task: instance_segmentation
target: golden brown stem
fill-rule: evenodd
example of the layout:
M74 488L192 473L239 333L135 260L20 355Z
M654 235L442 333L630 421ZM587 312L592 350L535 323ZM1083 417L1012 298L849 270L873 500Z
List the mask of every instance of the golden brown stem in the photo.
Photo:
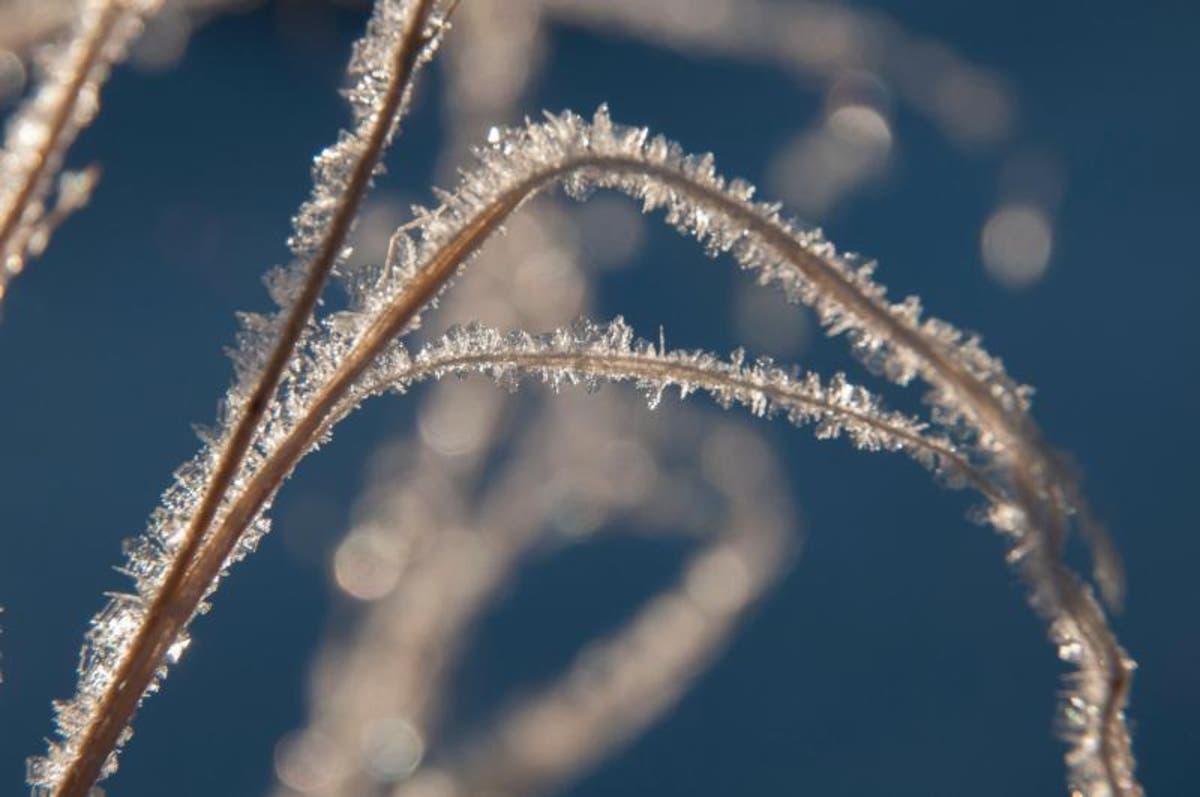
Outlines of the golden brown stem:
M56 797L83 797L98 777L102 767L129 723L146 688L150 684L169 647L190 618L201 596L182 604L177 597L211 523L248 451L258 426L348 234L379 159L418 58L426 43L426 25L435 0L419 0L395 53L392 78L365 145L317 253L309 267L303 289L288 314L282 330L255 387L225 445L205 493L190 522L180 548L128 652L94 716L75 757L55 793Z
M99 10L98 17L82 42L78 56L70 68L70 80L62 90L63 97L52 115L44 141L32 155L33 165L24 172L22 181L14 194L10 204L0 217L0 268L4 267L2 260L11 257L23 257L25 253L14 246L13 238L30 202L40 200L39 187L45 184L47 172L53 161L52 154L63 149L62 139L75 112L84 87L110 38L123 10L121 0L107 0ZM0 297L3 296L4 281L0 277Z
M327 420L384 347L412 321L476 249L530 196L569 173L590 169L649 177L717 208L764 240L809 281L895 345L912 353L924 363L926 377L935 385L956 394L974 413L976 425L1000 437L1007 448L1019 504L1036 528L1043 529L1051 545L1037 545L1036 561L1056 604L1071 616L1089 645L1107 669L1109 688L1104 706L1101 739L1112 793L1120 797L1139 794L1136 784L1112 769L1111 762L1126 759L1122 714L1130 678L1125 657L1084 588L1057 559L1057 545L1065 530L1062 509L1044 497L1038 473L1048 473L1041 442L1030 422L1004 408L983 383L951 359L940 345L906 326L867 298L830 263L801 246L788 232L715 189L690 180L682 174L629 157L588 154L542 170L500 196L460 229L419 271L372 324L313 400L308 411L264 462L195 555L194 566L161 592L128 659L129 669L138 675L136 694L126 693L120 681L115 690L131 709L167 648L197 607L244 531L327 425Z

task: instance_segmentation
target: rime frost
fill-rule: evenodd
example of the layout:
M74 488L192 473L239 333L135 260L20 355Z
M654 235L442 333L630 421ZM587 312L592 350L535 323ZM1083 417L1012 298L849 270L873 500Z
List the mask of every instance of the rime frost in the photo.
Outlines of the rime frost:
M515 129L492 128L486 146L477 151L479 166L464 175L455 192L437 192L442 204L437 209L414 208L418 240L400 235L388 264L351 277L350 289L365 325L390 300L391 290L418 275L450 242L460 242L482 223L490 231L532 194L558 181L573 198L585 199L597 188L617 189L640 201L645 211L663 210L667 223L698 240L712 257L727 252L744 268L757 271L759 282L779 285L792 300L813 306L830 335L845 334L868 367L903 385L919 374L935 388L931 396L940 424L978 429L977 409L946 374L952 371L980 386L1002 412L1019 419L1029 407L1030 390L1009 378L999 360L986 353L976 336L965 334L943 320L925 316L915 296L893 303L873 277L875 263L838 251L818 230L806 229L781 215L778 205L753 201L754 187L742 179L726 180L716 173L712 155L686 155L678 145L645 129L615 125L602 105L590 122L572 113L547 116L544 122ZM999 450L1006 441L980 434L977 444Z
M929 434L926 423L886 409L875 395L838 374L825 383L818 375L779 367L766 357L748 363L740 349L727 360L705 351L670 351L637 337L621 317L604 324L581 321L572 326L537 336L520 330L506 333L480 325L457 326L410 357L398 346L365 375L351 396L352 402L386 390L405 392L418 381L477 373L486 374L505 389L515 390L523 379L538 379L556 390L573 384L593 391L605 382L631 382L643 393L651 409L657 407L668 390L674 388L682 399L695 392L706 392L724 409L740 404L757 417L769 418L780 415L796 426L813 425L818 439L845 437L862 450L903 452L956 486L968 477L978 479L964 453L945 436Z
M783 415L794 423L813 423L820 438L844 435L861 449L902 451L952 482L969 481L991 501L985 517L1012 542L1012 560L1031 585L1031 602L1051 625L1055 645L1078 668L1064 695L1063 724L1071 743L1071 785L1090 797L1137 794L1122 711L1132 664L1115 642L1091 593L1058 559L1063 524L1075 507L1028 416L1030 390L1014 382L974 337L924 313L914 296L895 303L873 277L874 263L837 251L818 231L804 229L781 215L778 206L755 201L751 184L718 176L710 155L693 156L645 129L614 125L603 106L589 122L569 112L514 130L496 128L455 191L439 193L437 209L415 208L415 220L395 235L387 260L377 267L343 270L350 306L309 324L231 493L235 496L303 419L319 421L318 434L301 442L310 450L363 399L386 388L403 390L418 380L479 370L511 388L523 377L537 377L553 386L633 380L655 406L667 389L709 392L722 406L743 405L759 416ZM871 394L838 376L825 382L736 354L727 361L702 352L668 352L636 338L621 321L602 326L584 324L541 337L472 327L458 328L414 356L394 339L418 325L421 310L507 217L536 192L556 182L579 200L600 188L624 191L715 255L725 253L794 300L813 306L830 335L844 334L869 368L902 385L918 377L931 386L932 425L885 410ZM63 745L30 766L31 782L48 788L59 776L157 588L211 472L221 441L253 382L280 318L246 315L234 360L239 375L203 451L179 472L145 536L130 544L128 569L135 579L136 595L116 598L94 624L81 662L79 694L58 711ZM387 2L378 5L367 43L357 48L353 67L360 81L349 93L361 132L345 135L315 162L313 196L296 217L291 246L299 264L314 251L360 146L362 128L377 103L386 39L408 5ZM268 282L272 295L286 311L301 279L295 265L273 272ZM347 364L364 364L361 379L342 383L334 403L316 408L315 397L347 373ZM234 561L253 549L267 526L263 506L231 557ZM421 305L407 313L407 299Z
M312 195L293 220L294 232L288 242L295 260L289 266L273 270L266 278L268 290L281 309L273 315L243 314L236 347L230 354L235 366L235 383L220 404L214 427L198 430L204 446L193 459L179 468L143 535L126 541L123 571L133 579L133 593L112 595L106 607L93 618L80 657L75 697L55 704L58 741L50 742L47 756L28 760L27 777L35 795L50 794L72 760L105 695L173 561L188 524L206 490L225 439L249 395L311 259L331 221L332 214L382 104L382 95L392 76L392 53L416 4L414 0L385 0L377 3L365 37L356 46L348 72L356 82L347 94L354 112L355 130L341 132L336 143L314 158ZM217 514L218 521L292 424L340 354L334 334L307 340L285 375L276 401L272 402L238 473ZM227 561L226 568L254 550L268 526L269 500L257 513ZM148 692L156 691L169 665L176 662L189 644L186 632L173 642ZM445 24L440 17L434 17L419 61L428 60ZM117 752L133 732L126 727L119 744L104 766L102 777L111 774L117 767ZM23 128L9 134L23 141L41 121L16 121ZM406 95L387 129L390 140L407 105ZM150 9L150 0L138 4L123 0L114 6L132 14L134 8ZM136 18L119 23L126 32L120 46L131 36ZM88 14L99 14L112 3L91 2ZM218 586L213 582L197 611L208 611L207 598ZM85 96L92 96L104 71L99 71ZM83 115L75 123L77 127L91 117ZM20 167L6 160L3 169Z
M1073 748L1068 756L1071 784L1087 795L1137 794L1123 713L1132 664L1112 635L1089 587L1076 578L1058 559L1063 537L1073 518L1089 514L1028 415L1031 390L1010 379L999 360L984 351L978 339L937 318L926 317L915 296L894 303L873 277L875 263L838 252L817 230L805 230L781 215L778 206L754 201L751 184L718 176L711 155L686 155L679 146L642 128L616 126L602 106L590 122L573 114L547 115L544 122L515 129L492 129L478 154L480 165L465 174L455 192L439 192L436 210L415 208L416 240L401 230L383 267L359 274L350 291L356 297L346 329L365 331L386 316L393 292L445 272L447 252L456 253L449 265L459 268L523 201L550 184L561 183L569 195L583 200L598 188L616 189L640 201L645 211L663 210L667 223L698 240L710 256L728 252L742 267L756 271L760 282L780 286L789 298L812 306L830 335L844 334L867 367L902 385L919 377L931 387L928 397L933 423L991 474L1005 498L993 507L1014 547L1011 559L1031 587L1030 603L1050 623L1077 629L1079 676L1067 684L1063 715L1087 721L1067 723ZM1103 533L1085 526L1086 539L1093 545L1097 581L1106 588L1120 583ZM387 329L398 335L420 322L416 315L400 319L407 326ZM1083 700L1089 711L1072 710L1072 699ZM438 276L440 290L450 283Z
M53 208L46 206L67 150L80 131L91 123L99 109L99 91L113 65L123 59L130 43L141 31L143 18L156 10L162 0L87 0L81 4L79 21L68 41L48 49L39 60L40 76L37 91L8 119L4 147L0 152L0 300L4 295L9 281L23 270L27 256L41 253L54 227L67 215L86 202L96 176L92 171L63 174L57 181L57 198Z

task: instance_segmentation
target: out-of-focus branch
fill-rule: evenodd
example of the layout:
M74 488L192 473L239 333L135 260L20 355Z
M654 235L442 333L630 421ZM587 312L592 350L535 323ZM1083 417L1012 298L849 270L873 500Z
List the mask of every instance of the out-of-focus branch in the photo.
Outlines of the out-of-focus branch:
M61 214L51 213L52 225L46 225L46 203L65 155L81 129L90 124L98 109L98 93L112 66L123 58L130 43L140 31L143 18L156 12L162 0L85 0L81 9L77 8L78 21L67 43L46 59L44 74L37 89L9 119L4 148L0 153L0 301L4 296L9 281L23 270L28 254L43 249L51 229L63 220ZM70 201L56 206L64 211L72 206Z

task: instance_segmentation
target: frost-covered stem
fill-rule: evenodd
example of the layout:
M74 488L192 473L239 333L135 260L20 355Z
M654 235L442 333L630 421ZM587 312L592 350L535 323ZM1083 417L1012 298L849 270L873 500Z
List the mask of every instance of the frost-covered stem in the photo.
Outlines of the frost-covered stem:
M625 156L600 154L579 155L537 171L502 193L458 227L404 285L402 290L371 324L313 400L307 412L255 474L215 531L178 591L181 612L192 613L246 527L321 433L326 419L389 342L406 328L489 236L529 197L553 182L582 171L622 173L651 178L720 211L759 236L825 294L834 298L863 323L922 361L928 380L960 397L975 412L975 424L986 433L997 435L1006 443L1018 504L1034 530L1024 543L1031 548L1023 563L1034 584L1045 590L1040 609L1050 620L1065 614L1086 647L1088 659L1104 673L1098 734L1108 793L1114 797L1140 794L1140 790L1127 774L1131 757L1122 717L1132 668L1087 590L1058 560L1063 526L1062 510L1047 499L1036 475L1042 469L1041 444L1027 422L1007 411L979 380L945 355L939 345L901 324L867 298L833 266L807 250L772 219L762 217L721 192L670 169Z
M43 214L34 208L43 204L63 155L81 126L78 119L89 90L95 91L104 77L108 64L119 56L131 34L121 24L127 14L149 14L158 6L155 0L138 5L130 0L102 0L84 8L76 38L69 46L66 63L49 67L54 73L61 69L64 79L58 74L48 74L45 85L14 114L12 124L38 125L39 103L53 102L36 145L25 152L18 137L10 128L7 152L0 152L9 161L17 160L17 167L5 177L13 182L3 188L3 206L0 210L0 300L4 295L8 279L20 271L30 233L27 229L36 224Z
M1030 569L1047 573L1046 585L1054 591L1053 599L1062 609L1044 605L1035 594L1034 608L1053 624L1061 615L1067 618L1084 650L1075 655L1064 655L1060 644L1060 657L1078 664L1088 657L1101 672L1103 695L1098 707L1099 718L1096 742L1108 792L1094 792L1100 797L1142 797L1144 791L1133 776L1133 756L1124 714L1132 684L1134 664L1122 648L1109 626L1103 610L1085 583L1063 562L1061 551L1036 543L1026 554ZM1056 517L1046 518L1044 509L1046 502L1040 495L1038 485L1029 483L1027 473L1018 472L1015 480L1019 506L1026 512L1032 527L1037 528L1040 522L1047 525L1057 522ZM1089 673L1080 665L1078 691L1083 693ZM1073 698L1068 698L1067 712L1077 709L1083 714L1093 709L1089 706L1076 707ZM1084 749L1075 749L1068 755L1089 755L1084 739ZM1068 736L1079 731L1066 727ZM1089 794L1094 793L1076 791L1072 794Z
M1097 732L1105 779L1105 794L1116 797L1141 793L1129 773L1130 756L1122 716L1128 685L1129 665L1085 587L1060 563L1058 547L1063 531L1062 510L1043 494L1041 444L1029 422L1006 409L981 381L946 354L939 343L901 324L822 256L806 250L778 220L755 212L738 200L680 172L624 154L574 154L534 170L487 201L458 224L407 279L394 299L380 310L309 404L308 408L259 467L196 554L195 562L166 598L157 620L160 630L135 647L136 659L151 652L156 663L207 592L247 526L269 501L280 484L319 437L352 388L392 340L408 327L479 247L526 199L554 182L582 172L616 177L627 175L653 180L716 210L759 237L786 262L859 322L917 360L930 383L962 399L980 432L1001 438L1005 465L1011 468L1018 505L1033 530L1022 541L1030 550L1023 561L1043 613L1052 620L1065 615L1083 646L1089 667L1103 671Z
M400 322L383 328L398 333L415 311L410 303L432 297L457 266L444 257L445 252L470 254L523 201L549 184L585 172L616 183L622 175L648 179L691 198L697 205L714 209L757 236L814 286L817 295L833 300L860 325L919 361L921 375L938 389L956 397L980 435L995 438L999 459L1009 472L1032 538L1025 540L1029 553L1021 564L1034 586L1036 607L1050 622L1065 614L1087 649L1086 658L1103 673L1103 696L1099 701L1098 745L1107 793L1113 797L1134 797L1142 792L1132 775L1132 755L1123 718L1134 666L1113 636L1088 589L1060 562L1068 521L1056 490L1070 489L1054 483L1062 473L1057 461L1026 414L1006 408L989 384L968 371L940 343L914 326L903 323L831 262L802 245L789 230L714 187L677 170L624 153L590 152L569 155L560 162L535 170L470 217L437 257L419 271L411 286L385 314ZM1100 573L1113 573L1112 563L1099 561Z
M1032 422L1021 411L1007 409L992 385L969 371L938 341L917 326L904 323L826 257L805 247L786 226L710 184L677 170L627 152L572 151L559 160L537 165L462 220L437 252L417 270L395 301L364 334L350 359L362 353L372 358L392 336L402 331L491 233L522 203L549 184L583 174L620 186L621 176L647 179L690 198L698 206L712 209L755 235L814 287L815 294L840 304L843 314L917 361L921 375L936 388L954 397L982 437L994 438L998 459L1010 475L1028 530L1023 543L1027 553L1021 565L1033 585L1035 606L1051 622L1065 615L1086 648L1084 659L1102 676L1096 730L1105 790L1113 797L1130 797L1142 793L1132 775L1132 756L1123 717L1134 666L1114 638L1088 589L1060 561L1068 521L1053 482L1061 477L1061 469ZM1100 562L1100 571L1112 571L1107 562Z
M435 0L419 0L395 52L393 70L385 96L340 202L323 237L317 253L308 268L303 288L290 310L255 387L223 449L215 470L185 534L184 540L135 639L114 678L70 766L55 792L56 797L83 797L96 780L107 757L113 751L171 644L195 611L199 598L181 601L178 592L204 542L205 534L239 469L300 336L306 326L330 272L341 251L384 148L419 55L428 42L426 28Z
M978 415L976 425L992 433L1003 432L1005 440L1022 452L1032 448L1040 461L1043 444L1035 437L1028 421L1006 410L985 385L944 354L941 347L881 310L837 269L799 244L789 232L748 210L721 191L692 180L677 171L629 157L592 155L576 158L528 177L477 214L422 270L365 337L366 341L397 334L438 291L455 271L512 212L535 193L573 173L592 170L648 177L692 197L700 203L721 208L722 212L763 238L823 293L832 297L862 322L899 347L908 350L928 365L931 381L960 395Z
M564 351L511 351L459 353L416 360L404 372L387 374L401 382L418 382L445 372L477 371L484 372L512 369L527 373L581 374L614 382L631 380L658 385L675 384L701 390L715 396L739 397L737 401L752 407L754 395L764 396L773 407L811 411L870 428L884 437L896 440L968 483L994 505L1008 501L1001 488L976 467L947 440L923 435L909 424L897 422L886 415L845 406L807 392L800 381L784 385L766 384L742 373L705 367L664 357L667 353ZM368 385L369 389L383 390L387 385Z
M644 174L717 207L760 235L826 295L832 296L867 326L901 349L908 350L926 364L924 374L932 384L955 394L975 413L974 424L981 432L998 437L1012 473L1021 505L1031 527L1043 535L1027 565L1035 574L1035 580L1053 591L1052 602L1062 607L1105 672L1107 690L1100 709L1101 721L1099 744L1108 787L1113 797L1142 794L1124 762L1132 761L1123 715L1132 679L1132 664L1117 642L1089 591L1060 560L1068 523L1059 502L1045 494L1041 475L1057 478L1061 472L1054 457L1031 422L1024 415L1007 410L986 385L944 354L940 346L879 308L838 270L800 245L792 236L728 199L723 193L704 185L695 185L674 171L653 167L632 159L601 164L612 170ZM1050 620L1056 612L1052 605L1044 612Z
M47 183L42 179L52 161L52 154L62 149L62 136L72 116L92 69L100 57L121 13L121 0L109 0L103 4L88 29L84 30L77 57L68 69L72 77L62 89L62 99L55 108L41 145L30 154L30 164L0 219L0 251L8 257L8 243L38 187Z
M109 0L101 5L90 26L83 33L76 59L69 67L70 80L63 88L61 102L57 104L42 142L29 156L30 167L25 171L17 188L0 218L0 252L8 255L9 242L30 200L40 185L44 185L43 176L51 163L51 154L60 150L63 146L61 139L95 63L99 58L120 16L122 3L118 0Z

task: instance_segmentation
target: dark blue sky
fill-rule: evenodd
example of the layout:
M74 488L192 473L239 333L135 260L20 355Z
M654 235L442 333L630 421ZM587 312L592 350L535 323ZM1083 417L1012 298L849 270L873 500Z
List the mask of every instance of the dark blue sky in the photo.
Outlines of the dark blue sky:
M901 160L890 181L840 210L826 225L833 240L881 259L881 277L897 295L917 291L934 313L981 332L1017 378L1037 386L1035 413L1050 439L1074 455L1099 514L1109 523L1128 564L1129 598L1116 627L1140 666L1131 711L1142 780L1152 794L1188 794L1200 741L1200 648L1193 615L1200 602L1195 511L1197 351L1196 187L1199 170L1195 50L1200 14L1190 3L886 1L872 5L1008 78L1021 104L1018 136L1059 153L1068 182L1048 277L1027 292L1010 292L987 280L978 264L979 225L994 201L998 157L955 150L922 118L899 107L895 127ZM104 590L118 588L119 540L141 529L171 471L197 449L189 424L208 422L231 371L221 349L233 338L233 311L266 307L260 273L284 258L288 219L308 189L308 160L347 118L335 89L362 17L339 12L320 33L298 40L277 35L275 8L216 21L198 32L180 66L155 76L122 69L105 89L103 112L71 156L74 163L102 161L106 173L92 205L69 223L12 288L0 328L1 605L0 780L4 793L20 793L24 760L50 731L49 700L69 694L79 639ZM776 424L778 448L788 460L808 531L804 554L791 576L741 630L731 650L668 719L569 793L578 797L608 794L1061 794L1063 747L1050 736L1057 663L993 537L964 519L967 498L938 490L908 461L863 455ZM324 572L292 559L274 535L225 585L185 661L143 712L111 794L256 795L270 782L272 744L302 719L307 662L324 628L330 598ZM685 57L616 38L564 28L554 37L548 70L527 107L588 111L607 99L617 120L649 124L694 149L713 150L723 171L762 181L769 152L819 110L819 99L767 67ZM645 595L669 565L616 545L531 575L488 619L463 677L465 695L499 694L510 678L557 650L541 627L573 633L571 617L603 618ZM662 323L675 344L726 350L736 342L724 305L739 275L657 228L638 268L619 272L599 285L602 308L651 333ZM306 463L281 496L278 519L315 493L348 510L362 483L363 451L410 420L404 403L389 399L346 426L330 448ZM436 67L397 154L387 189L423 194L439 129ZM823 342L804 361L820 371L851 367L839 342ZM618 557L627 576L621 585L603 577ZM566 595L553 588L565 581L589 586Z

